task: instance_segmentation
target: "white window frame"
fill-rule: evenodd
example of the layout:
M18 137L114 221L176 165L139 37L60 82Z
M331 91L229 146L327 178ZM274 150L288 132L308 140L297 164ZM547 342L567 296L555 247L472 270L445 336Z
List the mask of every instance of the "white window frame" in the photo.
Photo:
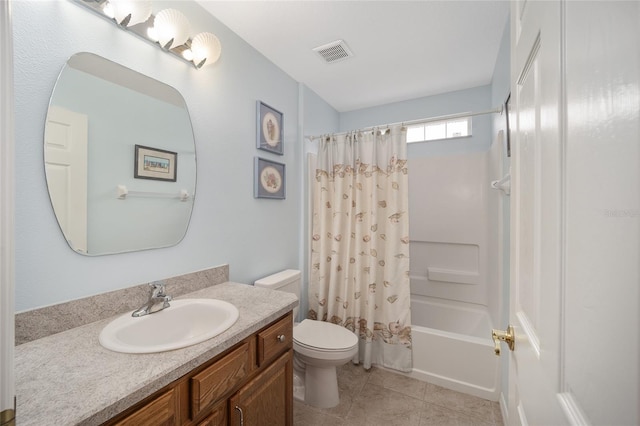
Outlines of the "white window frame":
M430 121L408 126L407 127L408 132L407 143L428 142L441 140L465 138L472 136L472 116L462 116L460 117ZM459 122L462 121L467 121L467 134L460 136L447 136L447 125L454 122ZM426 138L426 128L432 126L438 126L444 124L445 126L445 137L441 138ZM409 131L413 130L413 132L419 131L420 127L422 130L422 137L409 138Z

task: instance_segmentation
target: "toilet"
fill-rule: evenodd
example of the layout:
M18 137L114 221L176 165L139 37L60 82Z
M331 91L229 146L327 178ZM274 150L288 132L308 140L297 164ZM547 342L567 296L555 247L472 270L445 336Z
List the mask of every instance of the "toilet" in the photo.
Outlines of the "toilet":
M358 350L358 338L354 333L338 325L316 320L305 319L299 323L294 323L293 336L294 362L294 398L302 401L309 405L321 408L330 408L338 405L339 401L336 367L344 365L356 355ZM255 281L255 286L293 293L300 299L301 274L300 270L286 270ZM298 309L296 306L293 313L294 321L297 317Z

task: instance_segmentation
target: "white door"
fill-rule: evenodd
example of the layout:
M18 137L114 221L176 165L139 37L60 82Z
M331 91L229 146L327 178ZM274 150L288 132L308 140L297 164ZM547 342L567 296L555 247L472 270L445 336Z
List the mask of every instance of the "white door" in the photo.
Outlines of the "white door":
M516 345L510 361L509 402L509 420L511 424L551 425L564 423L562 410L556 395L559 388L561 323L561 226L562 222L561 177L561 101L560 26L561 8L559 2L512 2L512 107L514 111L511 211L512 243L510 320L515 330Z
M55 213L66 239L75 250L83 253L87 253L87 116L60 107L52 106L49 110L46 123L44 157L48 188Z
M14 103L13 88L13 41L10 5L8 1L0 2L0 161L0 424L7 424L15 418L15 410L14 337L14 179L14 142L13 107Z
M528 0L512 2L512 106L515 116L513 132L511 286L510 317L516 340L510 361L508 423L516 425L555 425L572 424L633 425L639 423L638 329L640 236L639 231L640 162L638 69L640 15L638 2L569 2Z

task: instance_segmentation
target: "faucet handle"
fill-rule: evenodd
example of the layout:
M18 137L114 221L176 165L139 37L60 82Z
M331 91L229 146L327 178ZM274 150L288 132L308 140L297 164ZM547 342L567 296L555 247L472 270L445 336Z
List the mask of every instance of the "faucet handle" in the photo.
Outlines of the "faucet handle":
M165 291L165 285L164 281L155 281L149 284L151 288L151 297L164 297L166 296Z

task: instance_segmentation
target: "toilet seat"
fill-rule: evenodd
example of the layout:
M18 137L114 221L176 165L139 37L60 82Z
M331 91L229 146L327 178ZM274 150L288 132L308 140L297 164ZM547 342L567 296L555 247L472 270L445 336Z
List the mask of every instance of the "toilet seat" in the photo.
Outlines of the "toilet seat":
M321 321L305 319L294 328L293 335L294 344L307 349L322 352L339 352L348 351L355 347L358 343L358 339L356 335L350 331L338 325Z

